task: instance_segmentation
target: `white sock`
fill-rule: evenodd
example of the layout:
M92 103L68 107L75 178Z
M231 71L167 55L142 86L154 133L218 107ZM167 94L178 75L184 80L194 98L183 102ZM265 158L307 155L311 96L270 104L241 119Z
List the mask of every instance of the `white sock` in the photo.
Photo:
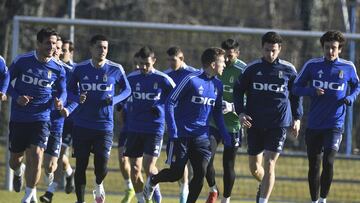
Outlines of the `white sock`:
M311 202L313 203L318 203L318 200L314 201Z
M72 175L73 171L72 167L70 166L65 170L66 174L66 177L70 177Z
M54 173L45 173L45 178L44 176L45 180L45 184L48 186L52 184L54 180Z
M100 196L101 195L101 191L104 191L103 182L100 184L95 183L95 186L96 196Z
M21 163L20 167L18 169L14 170L14 175L18 176L22 176L24 174L25 168L25 164L23 163Z
M52 182L48 187L47 191L53 193L56 191L58 184L57 182Z
M210 192L218 192L217 189L216 183L215 185L210 187Z
M319 203L326 203L326 198L321 198L320 196Z
M136 197L138 201L138 203L145 203L145 201L144 197L143 192L138 192L140 193L136 193Z
M134 188L132 183L131 179L126 179L125 182L128 190L129 188L130 190Z
M230 197L225 198L224 196L221 201L221 203L230 203Z
M33 188L26 187L25 190L25 196L23 198L21 202L26 202L26 203L30 202L33 195L36 191L36 190L37 189Z
M35 187L35 192L34 190L33 194L31 198L31 201L37 202L37 191Z
M187 184L180 184L180 193L187 194L189 193L189 185Z
M268 199L263 198L259 198L259 203L267 203L268 201Z

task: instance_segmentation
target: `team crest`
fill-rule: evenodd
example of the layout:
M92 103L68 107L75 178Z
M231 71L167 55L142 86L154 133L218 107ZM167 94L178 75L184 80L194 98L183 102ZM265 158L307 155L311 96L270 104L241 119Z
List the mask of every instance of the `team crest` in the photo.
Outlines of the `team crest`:
M279 79L283 78L283 71L279 71L278 74Z
M47 76L49 80L50 78L51 80L52 72L52 71L48 70Z
M140 83L136 83L135 89L137 90L135 91L140 91Z
M339 75L339 79L343 79L344 77L344 71L342 70L340 70Z
M153 89L158 89L158 83L156 81L153 86Z
M234 83L234 76L231 76L229 79L230 84L231 83Z
M107 82L108 78L106 74L104 74L103 77L103 82Z
M202 95L204 91L204 89L201 85L198 89L200 95Z
M96 76L96 80L100 79L99 78L97 74Z

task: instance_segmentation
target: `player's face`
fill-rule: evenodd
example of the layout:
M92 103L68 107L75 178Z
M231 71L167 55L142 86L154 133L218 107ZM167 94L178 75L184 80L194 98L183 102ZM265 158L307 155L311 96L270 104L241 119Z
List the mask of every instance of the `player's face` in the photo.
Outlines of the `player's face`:
M72 52L70 52L70 44L68 43L64 43L62 47L62 55L60 56L62 61L66 62L65 63L69 62L72 58Z
M225 67L225 58L222 54L222 56L219 56L217 60L214 63L215 68L214 69L216 75L222 75L223 71Z
M277 43L274 44L265 42L262 48L262 51L263 57L267 62L272 63L277 59L279 54L281 50L281 45L280 45Z
M55 50L56 49L57 37L56 35L52 35L48 37L42 40L44 41L40 42L37 42L37 50L39 55L46 57L52 57Z
M56 42L56 46L55 50L53 54L54 58L57 58L55 59L60 60L60 56L61 56L63 52L62 51L62 46L63 44L61 40L59 40Z
M238 57L240 52L239 51L238 49L227 49L229 50L224 50L226 51L225 55L225 59L226 65L229 65L234 63Z
M90 47L90 51L91 53L92 59L97 61L101 61L105 60L108 52L108 41L100 41L100 40L98 41Z
M144 74L146 74L153 70L153 66L155 63L156 59L153 57L142 58L140 57L139 63L139 67L140 71Z
M332 61L338 58L340 53L342 49L340 48L339 47L339 42L337 41L331 41L329 42L324 42L323 50L325 58L328 60Z
M167 60L168 60L170 68L172 68L174 70L178 70L183 64L183 54L179 54L175 56L168 56Z

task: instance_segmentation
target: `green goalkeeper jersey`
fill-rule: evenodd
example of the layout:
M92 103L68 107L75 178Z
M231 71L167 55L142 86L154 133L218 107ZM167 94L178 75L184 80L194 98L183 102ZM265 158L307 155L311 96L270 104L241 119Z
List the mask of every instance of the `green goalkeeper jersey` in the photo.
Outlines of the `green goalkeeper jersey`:
M223 85L223 100L224 100L230 103L233 103L233 88L234 84L246 66L246 63L238 59L232 64L227 66L224 70L222 75L217 77L222 81ZM241 128L240 122L238 116L235 112L229 112L225 114L224 113L224 118L227 130L231 133L235 133L239 131ZM211 126L215 127L213 120L211 122Z

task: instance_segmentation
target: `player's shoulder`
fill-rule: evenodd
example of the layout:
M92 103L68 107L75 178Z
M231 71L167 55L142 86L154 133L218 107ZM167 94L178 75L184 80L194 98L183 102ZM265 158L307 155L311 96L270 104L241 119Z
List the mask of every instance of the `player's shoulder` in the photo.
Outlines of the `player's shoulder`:
M293 71L296 72L297 72L297 71L294 65L288 61L281 59L277 60L280 62L278 63L286 67L287 68L288 68Z
M185 84L193 80L194 80L198 79L201 74L202 76L203 71L201 70L200 72L200 70L196 72L192 72L186 75L180 82L178 86L184 85Z
M73 71L74 68L71 66L63 62L64 61L54 59L54 62L58 65L64 68L69 71Z
M353 62L342 58L338 58L338 61L344 65L349 65L347 66L355 67L355 66Z
M248 65L246 63L239 59L237 59L233 65L235 68L241 71L245 70L243 69Z
M157 75L161 77L168 82L174 86L175 86L175 84L173 80L170 76L165 73L155 69L153 74Z
M246 71L250 71L257 67L263 63L262 59L256 59L252 61L246 65L243 71L244 72Z
M189 72L196 72L200 70L198 69L197 69L189 65L185 64L184 65L184 70L185 70Z
M17 63L25 59L36 57L35 52L36 51L32 51L22 54L17 55L14 60L13 63Z
M325 62L325 58L323 57L315 57L317 58L312 58L306 61L304 65L304 67L306 67L310 65L314 65L323 63Z
M130 78L138 76L142 73L141 72L140 70L135 70L131 72L127 75L127 78Z
M164 74L168 74L174 71L172 70L174 69L169 68L168 68L162 72L166 73Z
M0 63L2 64L6 64L5 60L0 54Z
M75 69L79 68L80 67L91 65L91 59L86 59L88 60L85 60L75 64Z
M121 64L114 62L110 60L106 60L106 62L105 63L109 65L111 67L112 67L123 70L123 66Z

